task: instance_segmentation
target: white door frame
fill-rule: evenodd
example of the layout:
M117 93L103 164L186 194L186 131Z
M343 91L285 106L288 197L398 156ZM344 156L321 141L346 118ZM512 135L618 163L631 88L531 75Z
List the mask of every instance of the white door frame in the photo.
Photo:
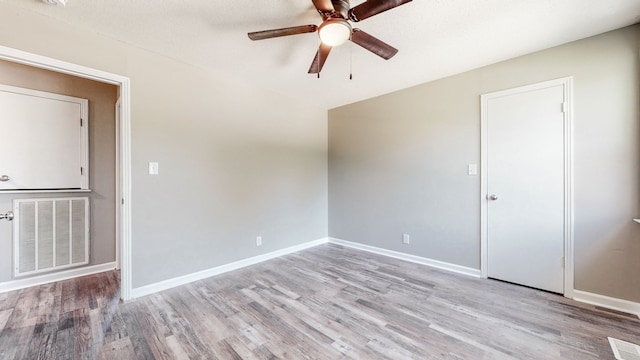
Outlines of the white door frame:
M116 116L117 120L116 128L120 130L116 135L117 142L118 164L116 171L117 181L117 210L117 217L116 221L120 229L116 233L116 263L121 267L121 298L126 301L131 299L132 282L131 265L131 175L130 167L131 161L131 130L130 107L130 78L78 65L7 47L0 46L0 59L57 72L119 86L120 94L118 101L120 105L120 113Z
M564 203L564 254L565 258L564 275L564 296L572 298L574 290L574 237L573 230L574 226L573 181L573 76L557 79L481 95L481 194L481 277L488 278L488 212L488 179L487 175L488 169L488 101L491 99L560 85L564 85L564 97L565 101L563 105L564 115L564 192L565 196Z

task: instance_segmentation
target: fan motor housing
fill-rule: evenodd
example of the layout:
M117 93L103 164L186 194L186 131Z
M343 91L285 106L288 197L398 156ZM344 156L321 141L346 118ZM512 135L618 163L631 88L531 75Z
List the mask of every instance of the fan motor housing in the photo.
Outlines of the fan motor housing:
M332 4L335 10L335 13L339 14L343 19L348 19L348 14L350 7L349 0L331 0Z

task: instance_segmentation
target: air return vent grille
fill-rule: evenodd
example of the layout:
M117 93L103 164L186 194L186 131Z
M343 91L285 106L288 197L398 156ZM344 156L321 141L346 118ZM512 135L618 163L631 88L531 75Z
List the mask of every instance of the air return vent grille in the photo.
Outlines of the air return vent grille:
M14 200L14 271L16 276L22 276L88 264L89 260L89 199L86 197L75 198L25 199Z
M608 339L609 341L615 356L615 359L620 360L640 360L640 346L627 342L617 339L609 337Z

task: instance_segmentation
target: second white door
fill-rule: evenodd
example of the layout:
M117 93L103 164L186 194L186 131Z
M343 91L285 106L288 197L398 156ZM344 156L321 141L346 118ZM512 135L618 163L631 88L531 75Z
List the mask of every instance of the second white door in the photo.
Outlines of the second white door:
M485 116L486 135L485 144L486 199L487 273L489 277L558 293L564 293L565 203L565 84L552 83L525 87L483 96L483 109Z

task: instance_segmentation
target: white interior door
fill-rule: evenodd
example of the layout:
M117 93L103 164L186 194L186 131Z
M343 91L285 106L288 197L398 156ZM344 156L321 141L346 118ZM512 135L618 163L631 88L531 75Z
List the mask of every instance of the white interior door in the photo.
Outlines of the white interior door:
M565 170L565 84L542 84L483 96L483 109L485 116L486 135L485 154L486 164L482 167L486 174L486 215L487 269L488 277L494 278L559 293L564 293L565 208L566 204Z
M88 142L87 121L88 101L84 99L15 87L0 85L0 144L7 150L0 154L0 191L7 190L76 189L88 189Z

